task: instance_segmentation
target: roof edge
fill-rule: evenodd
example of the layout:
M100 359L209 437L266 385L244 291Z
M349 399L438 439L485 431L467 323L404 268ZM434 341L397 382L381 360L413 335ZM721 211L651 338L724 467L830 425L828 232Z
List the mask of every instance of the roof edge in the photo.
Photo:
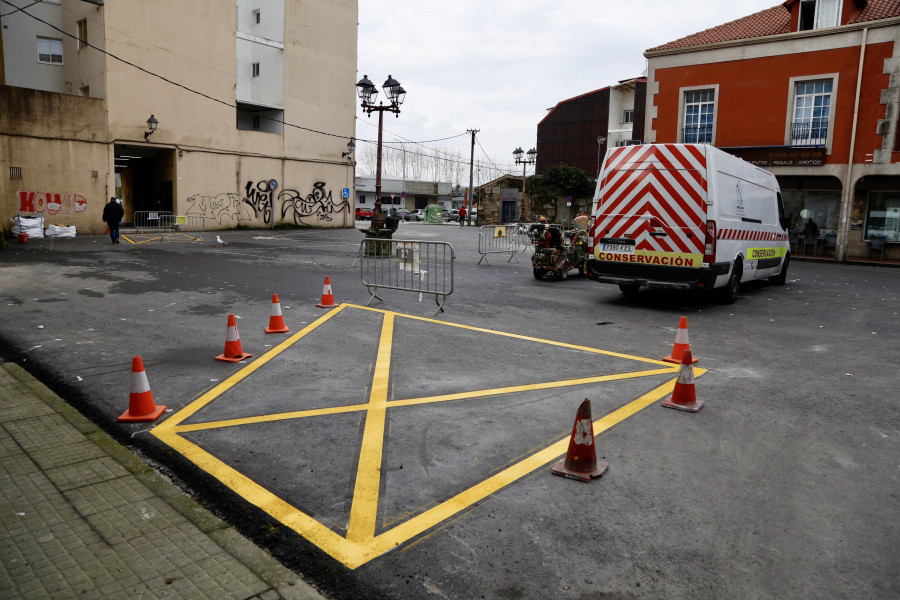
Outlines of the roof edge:
M829 28L800 31L773 35L739 39L687 47L658 50L645 50L643 54L644 58L651 58L724 48L767 43L792 39L799 39L822 36L900 24L900 15L883 19L843 25Z

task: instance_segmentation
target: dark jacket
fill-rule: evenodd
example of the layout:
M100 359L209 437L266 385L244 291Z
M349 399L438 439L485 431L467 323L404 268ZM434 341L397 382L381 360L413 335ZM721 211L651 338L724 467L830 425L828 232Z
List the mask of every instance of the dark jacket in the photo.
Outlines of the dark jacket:
M116 201L110 201L105 205L101 219L109 224L117 224L121 222L124 216L124 208Z

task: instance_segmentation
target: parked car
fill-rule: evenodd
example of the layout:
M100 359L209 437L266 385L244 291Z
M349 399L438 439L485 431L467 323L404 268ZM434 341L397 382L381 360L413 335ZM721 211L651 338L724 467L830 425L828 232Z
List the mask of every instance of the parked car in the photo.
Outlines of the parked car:
M404 208L401 208L396 210L396 216L401 219L404 220L409 220L410 211Z
M414 209L409 215L409 220L422 221L425 219L425 213L426 213L425 209Z
M447 222L454 221L458 220L458 214L448 209L442 209L442 216L443 220Z
M355 216L356 220L371 220L374 215L373 210L368 208L362 207L358 207L356 210L356 214Z

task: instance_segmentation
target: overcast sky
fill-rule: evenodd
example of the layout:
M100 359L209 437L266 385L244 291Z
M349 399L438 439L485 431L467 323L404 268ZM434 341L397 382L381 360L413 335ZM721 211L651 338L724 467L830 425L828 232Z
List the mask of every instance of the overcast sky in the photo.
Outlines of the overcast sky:
M385 113L385 141L396 139L423 141L463 134L469 129L480 129L477 138L489 158L512 173L521 173L521 166L513 166L512 151L520 145L526 151L536 145L536 126L550 108L563 100L641 75L647 66L642 51L779 4L779 0L627 0L454 0L447 2L384 0L359 0L358 79L365 74L379 87L379 99L385 99L380 87L390 73L408 92L399 118ZM377 138L377 114L367 117L358 109L357 137L373 140ZM428 145L462 150L468 158L471 138L467 136ZM486 161L480 147L476 144L475 159Z

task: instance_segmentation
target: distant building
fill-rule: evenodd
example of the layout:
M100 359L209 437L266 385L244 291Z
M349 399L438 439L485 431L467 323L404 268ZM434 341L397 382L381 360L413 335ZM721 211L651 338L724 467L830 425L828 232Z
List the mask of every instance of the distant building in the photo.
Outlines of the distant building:
M542 119L537 128L537 159L535 172L539 174L554 166L561 165L580 168L592 177L598 176L600 163L607 148L641 142L643 137L646 84L646 78L640 77L621 81L617 84L561 101Z
M437 204L450 206L450 198L454 191L451 182L434 182L393 179L382 177L382 185L381 194L383 211L392 208L405 208L411 211L417 209L424 208L430 204ZM355 177L355 202L357 207L374 208L375 200L375 177Z
M773 172L781 183L786 211L798 216L791 237L793 253L835 257L880 258L882 242L887 241L886 257L900 259L900 138L897 119L900 114L900 3L895 0L789 0L771 8L645 51L648 64L645 141L658 143L673 142L705 143L717 146ZM800 241L805 229L819 232Z

